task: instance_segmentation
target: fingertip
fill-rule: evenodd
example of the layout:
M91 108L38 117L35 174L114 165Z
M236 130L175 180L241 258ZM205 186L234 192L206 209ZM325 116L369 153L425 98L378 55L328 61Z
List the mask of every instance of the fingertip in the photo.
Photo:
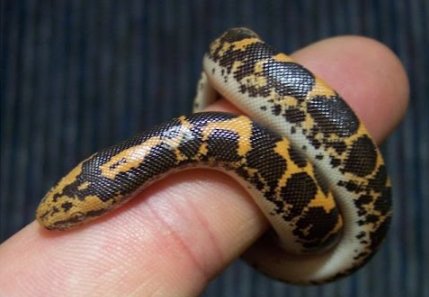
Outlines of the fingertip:
M366 125L368 129L377 142L381 142L398 124L404 115L409 99L409 86L406 72L399 58L385 45L375 40L366 37L354 36L341 36L323 40L302 49L294 53L293 57L325 81L341 94Z

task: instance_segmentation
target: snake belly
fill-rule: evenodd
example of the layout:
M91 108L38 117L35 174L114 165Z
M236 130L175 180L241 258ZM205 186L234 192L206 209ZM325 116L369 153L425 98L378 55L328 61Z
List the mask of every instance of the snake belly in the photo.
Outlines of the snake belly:
M386 234L391 216L391 186L381 154L361 122L339 95L319 78L284 54L278 52L264 42L251 30L244 28L232 28L212 42L204 58L202 74L194 104L194 114L173 119L129 140L100 151L83 161L58 182L43 198L36 212L37 221L49 230L65 230L97 218L123 204L152 183L172 172L193 168L209 168L226 173L247 189L270 223L274 232L269 232L247 251L244 257L252 265L267 275L286 282L298 284L320 284L348 275L366 263L374 254ZM218 112L201 112L205 107L222 95L250 117Z

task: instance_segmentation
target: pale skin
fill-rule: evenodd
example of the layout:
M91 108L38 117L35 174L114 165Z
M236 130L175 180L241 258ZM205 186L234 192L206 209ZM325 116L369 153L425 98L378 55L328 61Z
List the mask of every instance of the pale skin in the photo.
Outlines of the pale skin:
M223 174L211 171L194 170L170 176L152 186L124 207L92 223L68 232L51 232L44 230L34 221L6 241L0 247L0 296L124 296L197 296L204 290L208 283L249 247L268 227L267 222L245 191ZM380 143L391 133L404 115L408 101L408 81L403 67L395 55L383 45L367 38L347 36L327 39L309 46L293 54L294 58L326 81L346 99L365 124L376 141ZM229 104L223 100L211 106L210 110L237 111Z

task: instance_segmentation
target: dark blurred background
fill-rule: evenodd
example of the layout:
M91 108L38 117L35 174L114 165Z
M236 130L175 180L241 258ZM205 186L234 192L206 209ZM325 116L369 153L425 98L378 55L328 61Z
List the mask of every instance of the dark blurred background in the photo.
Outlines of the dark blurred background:
M189 112L200 70L201 59L209 41L230 26L244 25L253 29L276 47L286 52L291 52L314 41L341 34L357 34L371 37L385 43L400 57L409 74L411 85L411 101L406 118L384 147L394 187L395 210L393 223L388 239L371 263L352 277L327 286L310 288L298 288L270 280L238 261L211 284L203 296L384 296L429 297L429 32L429 0L354 0L346 1L294 0L248 1L218 0L163 1L151 0L96 1L74 0L51 1L35 0L1 0L0 63L1 128L0 243L33 219L35 207L50 185L83 158L95 151L169 118Z

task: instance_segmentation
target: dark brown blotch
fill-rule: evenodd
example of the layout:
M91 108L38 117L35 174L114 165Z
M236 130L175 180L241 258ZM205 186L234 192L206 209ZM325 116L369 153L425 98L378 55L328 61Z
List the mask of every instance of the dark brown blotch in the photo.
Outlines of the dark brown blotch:
M283 115L286 120L291 123L300 123L304 121L306 116L305 112L304 112L297 108L290 108L286 110L285 111Z
M329 134L335 134L344 137L352 135L358 130L359 124L359 120L351 109L340 96L335 96L330 97L320 96L314 96L308 104L307 108L308 112L313 118L322 133Z
M314 250L322 250L331 246L339 237L340 233L330 234L335 228L338 223L339 218L339 212L336 210L326 213L322 207L312 207L298 220L296 225L297 227L294 231L295 235L302 239L303 246L309 251Z
M341 159L337 158L333 156L330 156L330 163L333 168L335 168L341 165Z
M273 115L277 116L280 115L280 114L282 110L282 108L280 104L277 104L273 105L271 110Z
M291 146L288 151L291 159L298 167L302 168L306 166L307 165L307 161L300 152Z
M377 192L380 192L384 190L386 186L388 179L386 167L383 165L381 165L377 170L376 174L375 174L374 178L370 179L369 182L369 188L370 188Z
M221 129L217 129L212 132L207 142L208 146L207 158L209 159L211 158L219 162L229 162L238 161L242 158L238 154L238 146L239 134L235 132L230 130Z
M341 155L342 154L346 151L347 147L347 145L342 141L338 141L334 142L330 142L329 144L329 147L333 147L337 154Z
M303 101L314 86L315 82L315 78L313 74L301 65L293 62L281 62L271 59L264 64L264 75L266 78L270 87L274 88L278 95L283 96L291 96L295 98L299 101Z
M285 200L287 204L292 206L288 212L288 213L283 216L285 220L289 221L296 217L301 215L304 209L310 202L315 196L317 192L317 187L316 183L311 176L304 172L299 173L295 173L287 180L287 184L281 189L281 195Z
M276 144L274 136L266 131L255 127L252 132L251 142L252 150L246 155L247 165L251 168L257 169L258 173L265 182L271 189L275 189L277 187L278 181L287 169L287 164L285 159L274 151Z
M369 234L370 236L371 241L370 245L370 249L374 251L377 250L377 249L383 240L385 238L390 225L391 218L387 216L377 229Z
M361 177L367 176L373 172L375 168L377 159L377 150L371 139L367 135L363 135L355 141L352 145L350 149L347 153L347 157L344 166L343 171L351 173Z
M61 204L61 207L66 214L73 206L74 205L70 202L65 202Z

